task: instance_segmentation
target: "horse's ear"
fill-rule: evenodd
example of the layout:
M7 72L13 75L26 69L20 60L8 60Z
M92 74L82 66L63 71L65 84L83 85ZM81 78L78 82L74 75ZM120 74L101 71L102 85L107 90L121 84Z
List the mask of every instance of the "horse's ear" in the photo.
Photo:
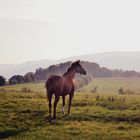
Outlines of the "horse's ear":
M78 60L74 62L70 65L73 66L76 64L79 64L80 62L80 60Z
M80 60L77 60L76 63L80 63Z

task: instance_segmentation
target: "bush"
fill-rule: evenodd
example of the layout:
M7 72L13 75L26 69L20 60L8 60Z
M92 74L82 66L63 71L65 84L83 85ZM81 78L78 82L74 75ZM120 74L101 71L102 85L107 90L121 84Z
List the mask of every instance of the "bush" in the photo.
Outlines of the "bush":
M9 80L9 84L16 84L25 83L24 77L21 75L16 75L12 76Z
M4 86L6 83L6 79L2 76L0 76L0 86Z
M35 78L33 72L29 72L28 74L27 72L24 76L24 79L25 83L32 82L36 81L35 80Z

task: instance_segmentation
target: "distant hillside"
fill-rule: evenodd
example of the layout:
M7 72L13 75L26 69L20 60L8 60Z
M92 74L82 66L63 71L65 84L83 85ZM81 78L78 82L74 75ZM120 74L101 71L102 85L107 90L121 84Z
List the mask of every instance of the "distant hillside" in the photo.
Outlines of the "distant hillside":
M96 78L103 77L119 77L140 78L140 71L139 73L135 71L126 71L115 69L117 70L111 70L105 67L102 67L96 63L92 62L84 61L82 61L80 62L86 71L88 75L82 76L80 74L76 74L76 78L77 88L78 88L89 83L93 78L98 77ZM9 84L14 84L25 83L37 81L46 80L52 75L56 74L59 75L59 74L62 75L68 68L71 64L73 62L68 61L67 62L61 63L54 65L52 65L47 68L37 68L35 72L29 72L24 75L13 75L9 80Z
M132 71L126 71L115 69L117 70L111 70L105 67L101 67L99 64L92 62L86 61L82 61L80 62L84 68L87 72L87 76L99 78L100 77L127 77L136 78L140 78L140 72ZM46 69L40 68L36 69L35 74L34 72L35 79L40 80L46 80L50 75L57 74L63 74L66 70L71 64L73 62L68 61L66 62L55 65L52 65L50 66ZM78 74L77 77L78 79Z
M36 68L42 67L40 68L46 68L53 64L55 64L58 62L54 60L41 60L39 61L34 61L26 62L21 64L15 65L0 65L0 75L2 75L7 78L9 78L13 75L19 74L23 75L27 73L28 72L35 72Z
M57 75L61 75L65 72L66 72L68 68L71 64L73 62L67 61L69 62L61 63L56 65L52 65L47 68L37 68L35 72L33 73L34 72L29 72L24 75L13 75L9 80L9 84L15 84L26 83L38 81L47 80L50 76L55 74ZM83 86L84 85L88 84L92 79L94 75L91 73L95 71L97 72L93 73L97 75L98 71L99 73L102 71L99 72L100 69L99 65L95 63L87 62L82 61L81 63L86 70L88 74L83 76L76 74L75 80L76 88L77 89ZM106 69L105 72L106 74ZM104 73L103 70L102 72Z
M17 65L0 65L0 75L2 75L6 77L7 78L11 77L13 75L18 74L22 74L22 75L28 72L35 72L36 68L42 67L40 68L46 68L51 65L56 64L63 62L70 61L74 61L78 59L80 59L86 61L94 62L98 63L101 67L106 67L110 69L117 69L130 70L134 70L140 72L140 67L139 63L140 59L140 52L107 52L105 53L98 53L83 55L73 57L64 59L56 60L43 60L27 62Z
M11 64L0 64L0 72L7 70L15 66Z
M69 60L73 61L71 60L76 60L77 58L80 59L87 61L95 62L99 64L104 67L106 67L110 69L117 69L128 70L132 70L139 71L140 73L140 64L139 66L140 58L140 52L107 52L103 53L96 53L84 55L77 56L66 59L65 60L69 61Z

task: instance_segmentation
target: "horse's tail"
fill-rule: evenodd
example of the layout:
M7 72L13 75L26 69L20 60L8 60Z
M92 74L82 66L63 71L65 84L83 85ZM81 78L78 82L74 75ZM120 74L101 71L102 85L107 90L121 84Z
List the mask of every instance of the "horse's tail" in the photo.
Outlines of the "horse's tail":
M47 97L48 102L49 101L52 95L50 94L52 94L49 88L49 82L47 81L45 85L46 89Z
M46 81L45 85L47 97L47 101L49 101L49 94L47 86L47 82Z
M50 95L47 91L47 101L49 101L50 97Z

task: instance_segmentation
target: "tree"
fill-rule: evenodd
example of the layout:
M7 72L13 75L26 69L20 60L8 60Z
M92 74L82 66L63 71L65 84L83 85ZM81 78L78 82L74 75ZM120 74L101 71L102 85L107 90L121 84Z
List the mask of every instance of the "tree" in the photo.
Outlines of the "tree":
M33 72L28 72L30 73L26 73L24 76L25 83L26 82L34 82L35 80Z
M9 80L9 84L18 84L26 82L25 81L23 76L21 75L16 75L12 76Z
M0 86L4 86L6 83L6 79L2 76L0 76Z

